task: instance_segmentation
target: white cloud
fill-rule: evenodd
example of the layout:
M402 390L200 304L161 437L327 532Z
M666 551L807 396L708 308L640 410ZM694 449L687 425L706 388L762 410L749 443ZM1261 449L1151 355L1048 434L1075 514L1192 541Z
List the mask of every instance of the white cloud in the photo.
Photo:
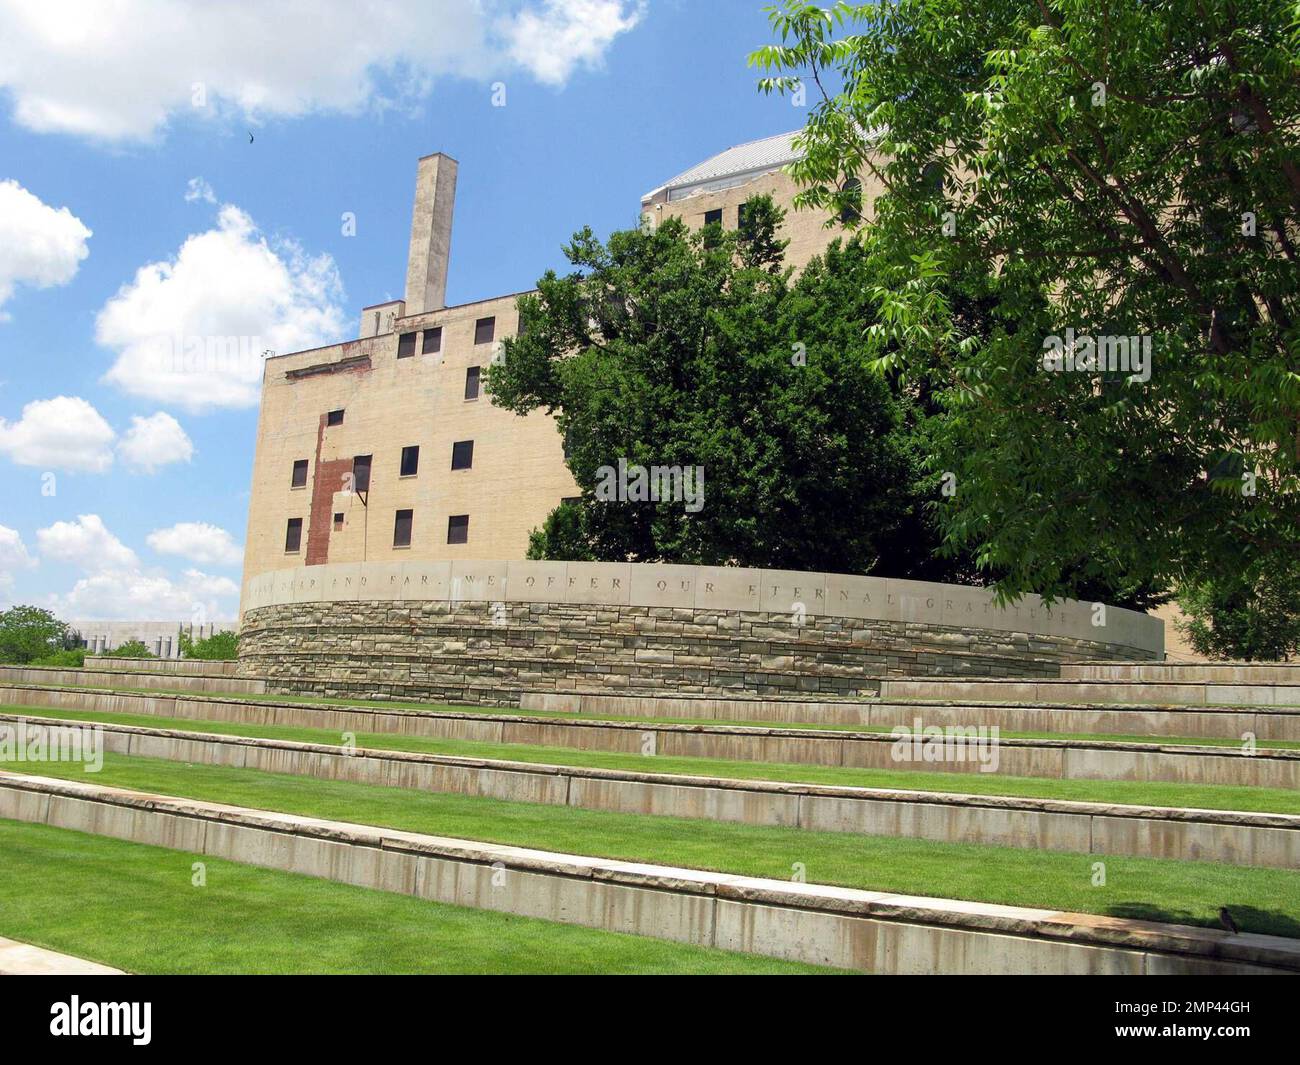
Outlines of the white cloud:
M186 570L178 581L161 574L145 573L133 568L115 569L110 568L92 574L77 581L67 594L51 596L48 603L60 616L84 619L191 621L199 612L208 622L233 617L240 589L230 578L212 576L194 569Z
M595 65L614 37L635 25L643 4L614 0L316 0L225 0L220 5L198 0L64 0L9 0L0 7L0 87L11 91L15 121L30 130L79 134L110 141L149 138L175 117L190 115L257 121L268 117L295 117L318 111L354 112L411 103L427 94L436 78L448 76L488 80L520 67L549 84L561 82L576 65Z
M511 59L527 70L541 83L557 86L566 83L576 67L597 68L602 64L605 54L616 37L634 28L645 14L645 0L626 3L622 0L542 0L541 5L527 8L501 21L502 35Z
M159 412L149 417L133 416L131 427L127 430L118 446L118 453L126 464L134 470L151 474L166 464L190 461L194 453L193 443L175 418L163 412Z
M100 310L95 327L98 342L117 351L117 359L104 378L131 393L196 411L256 405L265 349L283 352L300 350L335 341L345 334L341 281L331 256L310 257L293 241L268 242L247 214L231 204L220 209L217 228L189 237L172 260L144 265Z
M0 592L8 590L12 585L16 571L33 567L37 564L36 560L31 556L18 531L4 526L0 526Z
M176 524L168 528L155 530L145 538L151 548L160 553L180 556L201 564L225 566L236 566L242 564L243 550L234 541L230 533L219 527L206 523L185 522Z
M217 202L215 192L211 184L201 177L189 178L184 198L186 202L202 201L213 205Z
M59 396L48 400L33 401L25 406L19 421L10 423L0 418L0 452L17 464L48 469L101 473L107 471L113 462L112 446L115 432L90 403L78 397Z
M71 563L88 572L92 572L108 568L133 568L139 565L135 553L110 532L98 515L79 515L75 522L57 522L46 528L37 530L37 543L42 556L61 562Z
M190 621L200 614L209 622L234 616L240 588L232 579L189 568L176 579L161 571L142 568L136 554L108 530L98 515L80 515L75 522L58 522L37 532L37 543L43 558L72 564L86 572L66 594L47 595L46 604L63 618Z
M13 180L0 181L0 322L8 318L2 309L19 282L41 288L67 284L75 275L81 262L89 254L86 242L93 233L65 207L54 209Z

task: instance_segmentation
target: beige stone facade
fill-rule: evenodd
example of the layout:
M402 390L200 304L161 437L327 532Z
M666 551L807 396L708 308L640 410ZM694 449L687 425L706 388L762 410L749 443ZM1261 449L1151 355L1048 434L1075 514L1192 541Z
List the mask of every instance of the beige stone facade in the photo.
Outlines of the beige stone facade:
M481 384L474 399L470 374L482 372L499 352L499 341L519 331L518 293L451 307L444 306L457 172L456 161L439 153L419 160L404 298L362 309L356 340L266 360L246 536L244 598L252 578L288 567L329 563L523 559L530 534L564 498L578 495L553 419L539 412L522 418L493 406ZM750 166L744 161L753 146L730 149L702 165L718 172L748 166L743 172L699 185L691 171L644 198L642 211L653 220L677 213L695 227L704 225L706 211L721 210L725 226L736 226L740 203L766 192L791 212L785 226L791 262L801 267L836 235L823 226L824 218L790 210L796 186L779 168L789 159L788 135L755 144L777 147ZM418 447L416 472L403 474L404 451ZM362 460L370 459L368 486Z

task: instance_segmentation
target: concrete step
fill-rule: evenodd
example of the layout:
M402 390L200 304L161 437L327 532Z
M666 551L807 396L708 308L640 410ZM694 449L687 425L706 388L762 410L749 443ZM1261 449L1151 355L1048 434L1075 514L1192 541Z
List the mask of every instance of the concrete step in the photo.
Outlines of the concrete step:
M113 669L105 670L92 667L77 669L25 666L0 666L0 683L67 685L240 694L258 694L266 692L266 682L261 679L233 677L223 673L219 675L187 675L182 673L126 671Z
M911 726L918 714L933 724L995 726L1009 732L1231 739L1240 740L1249 732L1258 740L1300 742L1300 707L1238 707L1164 708L1118 704L983 702L964 703L937 699L894 700L794 701L676 697L611 696L599 694L524 693L519 708L609 718L663 719L893 728L898 725Z
M879 697L883 700L924 698L957 701L1010 701L1014 702L1155 704L1169 706L1253 705L1276 706L1300 706L1300 684L1242 684L1211 682L1132 682L1093 680L1038 680L891 678L880 681Z
M939 735L917 734L903 740L890 734L732 725L667 724L606 720L564 720L480 711L435 712L241 701L235 697L12 687L0 688L0 704L167 716L255 724L270 724L581 749L674 757L957 773L998 772L1011 776L1093 780L1133 780L1277 788L1300 788L1300 751L1260 748L1253 753L1240 748L1092 740L1005 739L987 732L972 736L938 725Z
M234 660L210 660L154 658L127 658L104 655L97 655L86 659L86 668L109 672L171 673L198 676L236 676L238 669L238 662Z
M1203 683L1255 685L1259 684L1300 685L1300 663L1264 663L1226 662L1222 663L1149 663L1137 664L1091 663L1062 664L1059 677L1065 680L1094 680L1151 683Z
M1097 854L1146 857L1300 869L1300 815L1234 812L836 786L657 773L650 758L646 772L639 772L336 746L104 723L98 726L105 753L248 769L383 786L624 813L724 821L766 826ZM51 749L76 722L0 713L0 731L9 726L20 744L35 738ZM7 763L5 769L39 771L40 764Z
M447 838L0 772L0 817L135 841L450 903L719 948L886 974L946 973L1235 974L1300 972L1300 940L1100 916L846 889L604 859Z

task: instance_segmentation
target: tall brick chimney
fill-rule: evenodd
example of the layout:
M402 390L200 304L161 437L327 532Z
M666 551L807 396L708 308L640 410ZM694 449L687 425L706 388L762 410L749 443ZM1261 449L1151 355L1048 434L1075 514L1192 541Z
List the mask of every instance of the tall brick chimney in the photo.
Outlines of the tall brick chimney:
M446 287L458 165L455 160L440 152L419 159L407 271L405 312L407 316L443 309L446 305Z

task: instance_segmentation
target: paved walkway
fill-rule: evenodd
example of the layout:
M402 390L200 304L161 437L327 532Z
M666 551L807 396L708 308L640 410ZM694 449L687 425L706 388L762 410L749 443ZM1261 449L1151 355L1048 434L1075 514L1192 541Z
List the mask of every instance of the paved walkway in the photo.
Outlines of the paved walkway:
M0 975L122 975L121 971L89 961L0 937Z

